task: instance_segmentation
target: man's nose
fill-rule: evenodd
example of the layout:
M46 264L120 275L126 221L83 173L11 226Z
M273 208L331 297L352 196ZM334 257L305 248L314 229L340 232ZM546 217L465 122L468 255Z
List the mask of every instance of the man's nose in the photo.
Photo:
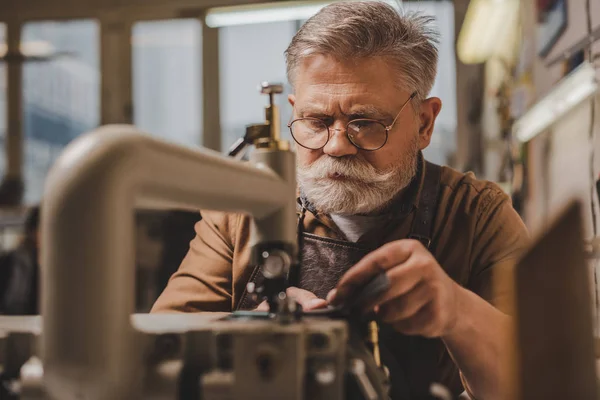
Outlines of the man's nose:
M357 155L358 150L349 140L346 133L346 126L331 126L329 129L330 137L328 142L323 149L323 152L328 155L334 157L341 157L349 155Z

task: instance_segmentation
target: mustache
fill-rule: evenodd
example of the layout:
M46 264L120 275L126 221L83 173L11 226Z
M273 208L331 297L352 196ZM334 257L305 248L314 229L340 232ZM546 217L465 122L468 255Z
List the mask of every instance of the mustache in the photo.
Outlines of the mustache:
M387 180L394 175L394 168L387 171L379 171L365 160L355 157L345 157L341 158L329 157L321 157L308 166L298 166L298 168L305 177L311 179L326 179L333 175L341 175L349 179L369 183L375 183Z

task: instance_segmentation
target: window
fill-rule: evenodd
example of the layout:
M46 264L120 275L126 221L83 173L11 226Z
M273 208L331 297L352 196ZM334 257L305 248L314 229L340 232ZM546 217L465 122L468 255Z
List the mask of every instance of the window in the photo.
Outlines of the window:
M435 16L436 22L436 27L440 34L438 74L430 96L441 98L443 105L442 110L437 118L430 146L423 152L429 161L442 164L446 163L448 156L456 150L457 107L456 100L456 76L454 38L454 10L452 2L428 1L419 1L417 2L403 2L403 8L407 11L417 11L427 15Z
M201 116L202 112L201 97L202 86L201 63L201 26L199 20L168 20L160 21L141 22L134 25L132 34L133 56L133 77L134 123L137 127L149 133L182 145L199 145L201 141Z
M278 22L258 25L246 25L221 28L220 39L221 93L221 108L222 144L223 151L228 149L236 140L244 135L246 125L264 121L264 108L268 103L268 98L260 93L259 88L261 82L266 81L273 83L284 83L284 93L275 97L281 113L281 121L282 137L291 140L287 124L290 120L292 111L287 100L287 96L292 90L287 83L284 53L297 29L297 22Z
M43 192L44 182L47 172L65 146L77 136L98 126L100 117L99 28L97 22L90 20L62 22L45 21L26 24L23 29L22 42L32 46L42 48L51 55L44 61L25 63L23 71L24 152L25 203L30 204L39 202Z

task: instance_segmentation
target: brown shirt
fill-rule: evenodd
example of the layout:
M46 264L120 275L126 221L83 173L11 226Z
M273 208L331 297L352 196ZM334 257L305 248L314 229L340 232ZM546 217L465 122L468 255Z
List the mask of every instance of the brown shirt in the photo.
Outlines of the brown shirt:
M510 267L526 245L528 237L526 229L519 216L512 207L509 197L494 183L478 180L470 173L464 174L442 166L441 185L432 238L434 255L445 271L457 282L501 308L506 293L492 293L492 273ZM168 285L153 307L152 312L176 312L231 311L236 308L252 271L248 265L250 253L249 240L250 218L241 214L228 214L211 211L202 211L203 219L195 225L197 235L190 245L190 249L179 269L171 278ZM304 221L304 231L325 237L344 239L343 234L327 216L308 212ZM413 210L385 237L385 242L406 238L409 233L414 215ZM417 190L406 202L418 207L421 181ZM365 234L359 241L369 240L370 234Z
M496 184L476 179L472 173L463 174L446 167L442 167L439 196L432 237L432 253L447 274L462 286L474 292L502 310L507 311L511 296L509 288L498 290L492 286L492 278L495 273L509 272L528 241L526 228L513 208L509 198ZM153 307L152 312L178 312L231 311L237 308L242 294L253 270L248 266L250 253L249 241L250 219L244 215L202 211L203 218L196 226L197 236L191 243L189 252L179 269L172 277L168 285ZM359 241L369 241L375 236L380 244L406 238L409 234L422 189L423 177L421 172L406 192L394 211L404 214L381 238L381 231L363 235ZM425 346L441 352L436 371L422 371L424 376L432 376L439 382L453 386L460 385L459 374L440 341L433 346ZM344 236L327 215L307 212L303 226L305 232L325 237L344 240ZM419 376L419 371L432 365L420 367L416 365L411 375Z

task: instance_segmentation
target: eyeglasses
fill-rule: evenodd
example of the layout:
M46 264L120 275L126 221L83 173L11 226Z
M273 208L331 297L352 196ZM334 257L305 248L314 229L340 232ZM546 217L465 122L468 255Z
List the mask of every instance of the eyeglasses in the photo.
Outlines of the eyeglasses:
M371 119L355 119L348 122L346 126L346 135L351 143L357 148L368 151L374 151L380 149L387 143L389 131L392 129L399 116L408 103L418 94L415 91L404 103L391 124L387 126L379 120ZM331 136L331 130L328 126L322 119L308 117L293 120L288 125L292 136L298 145L311 150L318 150L324 147L328 142ZM332 129L335 131L340 129Z

